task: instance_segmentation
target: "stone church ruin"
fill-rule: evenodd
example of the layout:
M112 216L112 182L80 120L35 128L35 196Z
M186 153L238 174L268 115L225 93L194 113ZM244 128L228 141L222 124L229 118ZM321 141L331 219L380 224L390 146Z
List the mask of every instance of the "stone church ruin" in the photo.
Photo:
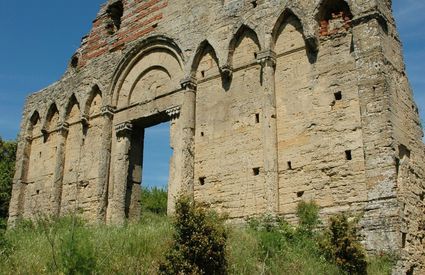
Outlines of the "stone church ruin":
M172 213L175 197L180 194L188 194L237 220L265 214L278 215L295 222L296 205L303 200L314 200L321 208L322 218L345 211L363 214L360 223L366 247L369 251L397 251L402 257L398 269L408 274L425 273L425 216L424 147L419 117L406 74L400 40L392 13L390 0L146 0L114 0L104 4L93 23L93 27L71 59L63 77L52 85L27 98L22 120L9 222L12 226L20 218L29 219L39 214L64 215L77 211L87 219L114 224L139 217L144 129L163 122L170 122L170 145L173 150L170 166L168 210Z

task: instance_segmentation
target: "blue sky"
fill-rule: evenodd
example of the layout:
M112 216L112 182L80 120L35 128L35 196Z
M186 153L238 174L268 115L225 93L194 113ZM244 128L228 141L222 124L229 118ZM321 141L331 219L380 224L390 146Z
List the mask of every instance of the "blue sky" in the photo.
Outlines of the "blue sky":
M26 96L58 80L65 70L70 58L80 44L81 37L88 33L100 6L107 0L44 0L40 1L28 0L12 1L0 0L0 18L2 18L0 52L0 136L4 139L15 139L18 132L24 100ZM394 12L403 44L408 73L411 84L424 122L425 116L425 49L425 0L393 0ZM145 167L144 171L163 171L143 176L150 181L155 181L154 185L160 185L163 181L168 165L168 159L170 152L168 146L168 128L167 123L148 131L147 147L153 150L145 154L157 165L153 167Z

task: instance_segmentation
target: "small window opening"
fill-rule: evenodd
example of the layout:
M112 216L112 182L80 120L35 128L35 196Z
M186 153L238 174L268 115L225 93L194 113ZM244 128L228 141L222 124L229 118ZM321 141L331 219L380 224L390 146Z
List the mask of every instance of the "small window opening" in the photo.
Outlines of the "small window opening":
M260 173L260 168L256 167L257 168L253 168L253 174L254 176L258 176Z
M297 197L299 198L303 197L303 196L305 192L304 191L301 191L297 192Z
M202 77L204 78L205 76L205 71L203 69L201 72Z
M406 242L407 234L406 233L402 233L402 248L405 248L406 246Z
M348 31L351 25L351 20L353 16L347 3L343 0L328 0L323 2L323 3L318 14L318 21L320 25L320 36L326 36Z
M203 185L201 186L205 185L206 179L206 177L200 177L199 180L200 185Z
M258 5L257 1L252 1L251 3L253 8L256 8Z
M40 190L36 190L36 194L39 195L40 194Z
M204 137L204 132L201 132L201 136Z
M425 192L422 192L419 196L421 201L424 201L425 197Z
M293 170L292 166L292 162L290 161L288 161L287 164L287 166L289 170Z
M122 1L117 1L109 6L106 11L111 21L107 26L107 29L112 33L120 29L121 25L121 21L124 11L124 9Z
M347 150L345 151L346 159L347 160L352 160L352 151L351 150Z
M256 115L255 113L255 121L257 124L260 123L260 116L258 112Z
M74 55L71 59L71 60L70 64L72 68L77 68L79 63L79 59L77 55Z
M254 58L257 59L258 55L255 51L254 54Z
M335 100L338 101L342 100L342 93L343 92L339 91L335 93L334 94Z

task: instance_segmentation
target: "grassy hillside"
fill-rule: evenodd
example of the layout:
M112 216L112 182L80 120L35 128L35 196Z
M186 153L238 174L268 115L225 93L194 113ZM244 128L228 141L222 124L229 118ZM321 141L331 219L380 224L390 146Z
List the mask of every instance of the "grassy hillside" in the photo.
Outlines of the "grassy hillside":
M119 227L101 225L97 226L90 226L78 221L74 222L72 218L62 219L54 223L42 222L36 226L32 225L24 225L17 229L6 233L5 237L7 245L3 247L0 258L0 274L7 274L156 274L160 263L172 243L173 227L168 217L155 214L146 214L140 223ZM228 227L229 237L227 244L229 274L344 274L336 265L327 261L320 252L315 240L302 237L289 237L283 232L260 230L250 227ZM391 260L384 258L370 260L369 269L369 274L390 274ZM71 266L78 266L78 272L72 272Z

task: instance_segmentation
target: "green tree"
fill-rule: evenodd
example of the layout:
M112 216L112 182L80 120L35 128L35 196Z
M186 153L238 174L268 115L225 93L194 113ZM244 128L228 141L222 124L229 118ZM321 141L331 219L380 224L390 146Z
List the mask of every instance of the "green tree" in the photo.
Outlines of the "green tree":
M144 187L142 190L142 196L141 201L142 209L142 213L145 213L146 211L151 212L156 214L165 215L167 214L167 192L165 189L157 188L158 187L148 188Z
M13 174L14 176L16 153L16 142L12 141L3 141L0 136L0 224L5 221L8 215L9 203L11 195Z

